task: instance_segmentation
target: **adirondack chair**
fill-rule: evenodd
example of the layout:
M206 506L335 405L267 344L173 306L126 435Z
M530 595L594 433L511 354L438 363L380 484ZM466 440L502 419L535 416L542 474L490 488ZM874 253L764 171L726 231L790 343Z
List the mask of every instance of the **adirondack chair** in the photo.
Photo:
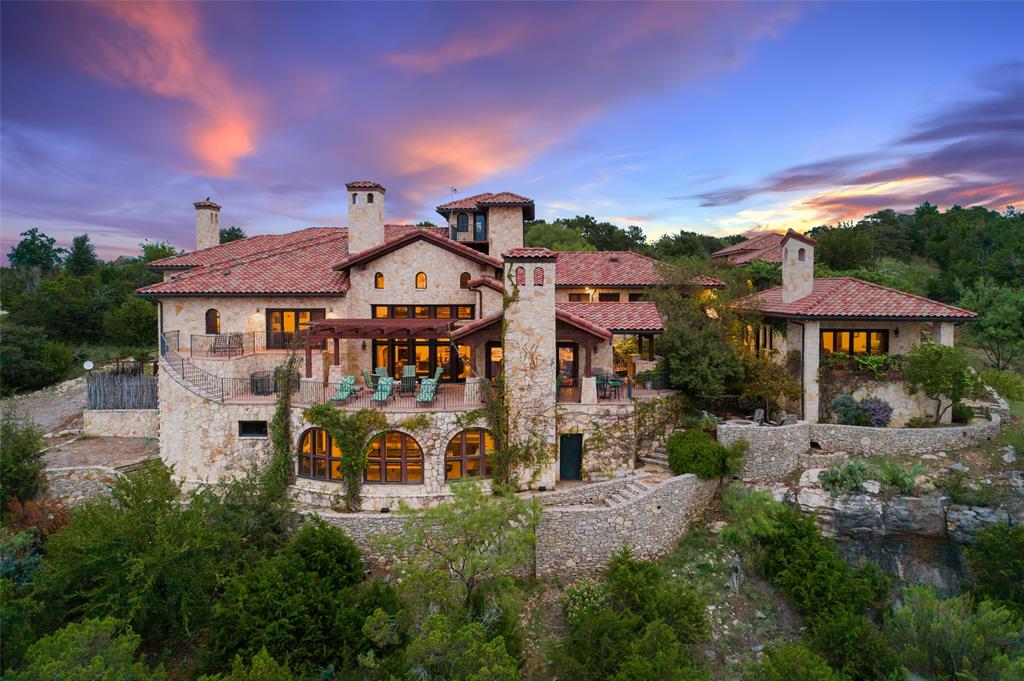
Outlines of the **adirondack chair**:
M435 383L438 383L444 371L443 367L438 366L436 369L433 379Z
M394 379L386 376L380 379L373 394L370 396L371 402L383 404L393 397Z
M374 370L374 374L378 379L381 378L387 377L389 376L387 367L378 367Z
M399 394L411 394L416 392L416 384L417 380L416 373L416 365L408 364L403 366L403 371L399 387Z
M379 378L376 374L370 375L366 370L362 370L363 379L367 388L372 390L376 389L378 382Z
M417 393L416 399L417 405L431 404L435 401L437 388L438 385L436 379L426 378L421 381L418 394Z

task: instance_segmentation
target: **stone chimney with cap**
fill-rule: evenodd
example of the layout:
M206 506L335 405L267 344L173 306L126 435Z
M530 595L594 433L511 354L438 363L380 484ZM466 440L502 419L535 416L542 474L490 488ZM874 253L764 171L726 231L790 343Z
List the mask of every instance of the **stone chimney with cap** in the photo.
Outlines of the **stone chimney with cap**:
M208 198L194 203L196 214L196 251L218 245L220 241L219 236L219 213L221 206L213 202Z
M781 244L783 256L782 269L783 286L782 291L782 303L790 303L799 300L812 293L814 281L814 249L817 242L812 238L789 229Z
M377 182L363 180L346 183L348 207L348 250L350 255L357 253L380 244L384 242L384 200L385 188Z

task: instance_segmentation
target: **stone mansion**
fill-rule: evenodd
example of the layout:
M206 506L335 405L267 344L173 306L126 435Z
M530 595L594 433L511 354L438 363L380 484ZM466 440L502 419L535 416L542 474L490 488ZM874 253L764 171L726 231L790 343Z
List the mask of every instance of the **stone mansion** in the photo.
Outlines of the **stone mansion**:
M273 374L290 353L300 355L299 370L292 378L296 495L312 504L325 503L339 491L341 452L326 433L303 422L302 410L327 401L342 409L376 408L386 416L389 428L373 437L363 488L364 507L375 508L401 498L418 505L446 497L449 482L488 474L488 453L495 445L481 412L488 386L503 380L510 428L542 450L539 466L522 479L523 486L552 488L558 480L611 478L632 469L634 457L628 438L608 437L608 424L628 419L636 401L664 394L664 377L655 371L654 338L664 330L658 308L643 295L666 280L656 261L633 252L560 252L523 246L524 221L534 218L534 201L510 192L480 194L439 205L446 227L387 224L384 186L359 180L347 185L348 227L313 227L282 235L259 235L219 245L219 206L208 199L196 203L196 251L149 263L164 279L138 292L158 304L161 354L159 427L161 456L187 485L213 482L257 464L269 454L268 426L282 382ZM724 286L708 276L686 287L695 291ZM614 340L636 339L630 354L612 352Z

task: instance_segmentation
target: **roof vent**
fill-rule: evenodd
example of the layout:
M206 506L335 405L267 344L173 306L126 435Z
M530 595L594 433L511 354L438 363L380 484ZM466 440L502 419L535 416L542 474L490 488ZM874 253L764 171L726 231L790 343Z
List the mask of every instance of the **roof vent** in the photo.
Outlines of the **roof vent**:
M226 269L222 271L223 276L227 276L231 274L231 270L230 269Z

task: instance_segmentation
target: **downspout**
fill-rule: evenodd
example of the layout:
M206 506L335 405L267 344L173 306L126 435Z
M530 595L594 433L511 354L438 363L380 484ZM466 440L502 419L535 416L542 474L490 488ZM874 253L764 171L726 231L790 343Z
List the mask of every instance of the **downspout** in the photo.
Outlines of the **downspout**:
M801 419L805 418L805 366L806 331L804 322L794 321L792 322L801 327L801 354L800 359L801 363L800 374L800 390L801 412Z

